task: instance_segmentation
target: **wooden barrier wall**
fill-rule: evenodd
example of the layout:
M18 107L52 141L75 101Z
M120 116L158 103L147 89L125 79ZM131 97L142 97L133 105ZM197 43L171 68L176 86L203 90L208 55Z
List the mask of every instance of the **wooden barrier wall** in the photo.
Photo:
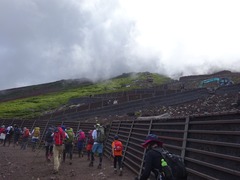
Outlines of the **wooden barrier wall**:
M144 157L145 151L141 146L147 134L152 133L156 134L164 143L165 148L170 151L183 157L189 174L189 179L208 179L215 180L219 179L240 180L240 113L238 113L213 115L183 118L142 120L128 121L113 121L111 124L107 141L105 145L105 155L110 158L111 154L111 143L113 140L114 135L118 135L124 146L123 158L124 166L130 169L139 176L144 165Z

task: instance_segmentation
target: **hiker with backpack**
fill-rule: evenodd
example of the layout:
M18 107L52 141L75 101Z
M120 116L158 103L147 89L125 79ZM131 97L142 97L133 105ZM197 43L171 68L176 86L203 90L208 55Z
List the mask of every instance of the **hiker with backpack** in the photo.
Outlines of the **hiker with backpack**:
M105 129L102 125L101 127L100 124L96 124L94 127L96 128L93 131L92 136L94 140L94 143L92 148L91 157L91 163L90 161L89 167L93 167L94 159L94 154L97 153L98 153L99 158L99 162L98 169L101 169L102 167L102 161L103 149L103 145L105 138Z
M5 125L2 125L0 128L0 144L2 144L4 142L6 134L5 133Z
M146 149L145 162L145 166L143 171L140 177L140 180L147 180L152 172L154 173L156 180L187 180L187 173L184 165L180 157L167 151L163 149L163 144L159 139L157 135L153 134L149 134L148 136L147 134L145 141L142 145ZM135 180L138 180L138 178L135 178Z
M68 127L67 127L66 131L65 131L67 135L67 138L65 138L65 147L63 151L63 162L65 162L66 154L67 153L69 154L70 160L69 164L71 165L72 163L73 150L74 138L75 135L72 128Z
M116 175L117 171L117 164L118 162L118 167L120 171L119 176L122 176L122 155L123 147L122 143L119 139L118 135L115 135L114 138L114 140L111 145L112 147L112 154L114 158L114 172Z
M20 128L16 125L14 125L14 148L16 144L18 146L19 139L21 134L22 134L22 132L21 128Z
M54 131L55 130L51 127L49 127L46 133L45 138L45 153L46 161L49 162L51 161L51 158L53 154L53 141L54 143L53 135L52 135Z
M150 134L146 137L145 141L142 145L145 149L146 147L145 162L145 166L143 171L141 175L139 180L147 180L150 176L151 172L153 172L157 180L159 170L161 172L162 172L161 159L163 159L162 155L153 149L158 149L162 148L163 143L159 140L157 136L153 134ZM135 180L138 180L138 178L135 178Z
M87 142L86 148L88 160L90 160L90 156L91 154L92 148L94 141L93 136L92 138L92 134L93 130L89 130L87 137L86 143Z
M58 128L57 126L54 130L53 136L54 140L53 150L54 160L54 169L53 173L56 174L58 173L61 161L61 156L63 153L64 145L64 141L67 136L67 135L60 126Z
M7 127L5 131L6 137L5 137L3 146L5 146L7 140L8 142L8 146L10 146L10 143L14 132L13 125L12 127L11 125Z
M85 138L86 140L85 133L85 132L80 129L77 134L76 139L77 137L77 145L79 158L82 157L83 157L83 150L85 143Z
M31 134L32 136L32 151L35 151L37 143L38 143L40 136L40 127L35 127L32 132Z
M28 143L29 135L30 137L30 132L28 128L24 127L23 130L22 140L21 149L24 150L26 149Z

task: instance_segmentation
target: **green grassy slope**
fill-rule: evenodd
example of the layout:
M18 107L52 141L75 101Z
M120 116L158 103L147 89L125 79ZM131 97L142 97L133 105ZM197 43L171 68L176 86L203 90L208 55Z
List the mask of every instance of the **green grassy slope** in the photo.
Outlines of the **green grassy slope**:
M93 84L83 84L78 86L72 86L64 89L59 87L59 90L55 89L55 91L51 93L43 94L36 96L27 97L27 98L18 99L0 103L0 118L20 118L24 119L37 117L47 110L52 110L64 105L72 98L81 97L97 94L109 93L113 92L126 91L133 89L147 88L160 85L171 81L171 79L162 75L145 72L143 73L132 73L124 74L120 76L104 81ZM34 87L37 88L38 84ZM27 91L29 89L24 89Z

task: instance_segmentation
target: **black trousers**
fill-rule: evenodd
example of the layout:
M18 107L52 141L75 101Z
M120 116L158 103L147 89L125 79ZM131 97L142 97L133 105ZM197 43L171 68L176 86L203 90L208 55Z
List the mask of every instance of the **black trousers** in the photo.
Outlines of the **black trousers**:
M4 141L4 147L7 141L8 141L9 146L11 141L12 135L8 134L7 133Z
M54 154L53 153L53 145L51 144L52 145L48 144L46 145L45 146L45 155L47 159L50 155Z
M114 156L114 169L118 168L117 167L117 162L118 164L119 169L122 168L122 156Z
M65 143L65 148L63 152L63 160L65 160L66 154L67 152L69 154L70 158L70 160L72 160L73 150L73 144L71 143L67 143L66 145Z

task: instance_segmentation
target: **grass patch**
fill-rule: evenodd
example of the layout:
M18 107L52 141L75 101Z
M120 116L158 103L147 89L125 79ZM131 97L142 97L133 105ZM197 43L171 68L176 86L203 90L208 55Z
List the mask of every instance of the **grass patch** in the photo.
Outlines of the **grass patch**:
M171 79L167 77L158 74L140 73L132 73L128 74L124 74L124 76L120 76L115 78L90 85L86 85L76 88L70 88L66 90L48 94L42 95L21 99L5 102L0 103L0 118L18 118L25 119L37 117L46 111L55 109L60 107L68 103L69 99L90 96L88 95L102 94L115 92L128 91L133 89L137 89L146 88L144 85L148 80L151 75L151 77L153 86L157 86L165 83L170 81Z

